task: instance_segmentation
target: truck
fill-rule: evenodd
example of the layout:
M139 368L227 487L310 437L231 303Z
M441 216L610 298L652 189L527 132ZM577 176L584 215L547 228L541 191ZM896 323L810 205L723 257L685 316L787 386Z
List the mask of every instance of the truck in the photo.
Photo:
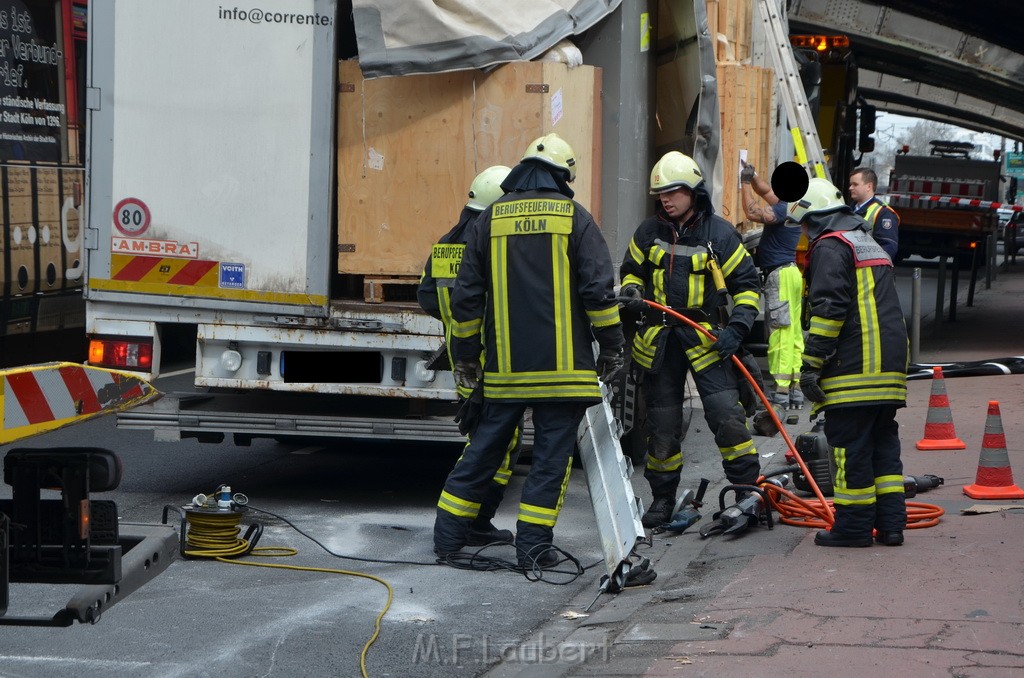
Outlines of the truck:
M0 368L46 359L84 360L85 305L82 296L84 257L82 252L84 179L84 85L86 46L86 0L22 0L0 8L0 220Z
M954 265L975 269L985 265L986 240L991 236L994 243L998 227L998 215L995 209L983 204L999 201L1001 162L973 157L974 145L968 142L932 140L928 154L910 155L909 149L898 151L889 179L891 203L900 215L898 260L914 254L930 258L938 256L952 258Z
M169 368L171 354L194 356L194 393L168 393L159 401L118 415L119 427L152 430L156 440L249 443L258 438L312 437L463 441L453 420L458 400L439 324L415 304L415 287L432 243L455 222L473 175L493 164L515 165L529 142L551 131L564 136L577 154L576 197L602 224L614 261L621 261L634 228L651 209L646 182L654 159L673 148L693 155L718 187L740 164L722 159L721 119L735 114L715 91L716 73L742 74L751 89L731 92L740 110L749 111L744 98L771 91L772 72L739 62L750 57L750 0L729 0L711 17L702 1L548 2L485 12L472 1L449 3L450 15L425 0L409 0L398 13L384 1L280 0L226 4L171 0L156 4L126 0L91 0L89 12L86 280L85 290L89 364L136 372L151 381ZM733 126L738 139L760 132L748 158L767 168L773 106L765 104L749 129ZM623 383L616 391L624 409L636 390ZM715 46L728 45L732 62L717 63ZM622 415L628 433L639 422L632 412Z

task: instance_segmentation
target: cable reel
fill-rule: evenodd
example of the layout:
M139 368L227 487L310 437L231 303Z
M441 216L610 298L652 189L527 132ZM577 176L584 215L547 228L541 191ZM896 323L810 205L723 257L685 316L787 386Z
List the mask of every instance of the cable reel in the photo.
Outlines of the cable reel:
M248 526L244 534L240 538L242 517L247 511L248 497L241 493L232 493L230 486L220 485L212 497L201 493L196 495L188 505L182 506L165 505L163 513L163 523L167 524L170 510L177 512L180 518L179 541L179 553L185 559L208 558L234 558L250 555L264 532L262 524L257 522Z

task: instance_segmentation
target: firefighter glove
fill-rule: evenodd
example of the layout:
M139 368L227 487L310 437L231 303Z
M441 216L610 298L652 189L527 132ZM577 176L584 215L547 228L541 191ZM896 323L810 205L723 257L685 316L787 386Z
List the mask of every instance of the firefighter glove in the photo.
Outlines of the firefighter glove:
M799 382L801 390L806 398L811 401L817 403L822 403L826 401L826 396L820 386L820 373L816 371L806 370L801 373Z
M719 356L724 360L730 358L737 352L741 345L744 337L742 332L734 325L731 324L717 334L717 341L712 345L712 349L718 352Z
M472 390L478 386L482 373L482 369L479 361L471 361L457 360L454 369L455 379L458 385L464 388Z
M744 162L740 174L740 179L742 183L751 183L755 175L755 169L754 165Z
M647 309L647 305L643 298L643 291L642 287L636 284L627 284L621 288L619 299L628 311L636 313L642 313Z
M601 349L597 359L596 369L601 382L605 383L609 383L624 366L624 359L621 347Z

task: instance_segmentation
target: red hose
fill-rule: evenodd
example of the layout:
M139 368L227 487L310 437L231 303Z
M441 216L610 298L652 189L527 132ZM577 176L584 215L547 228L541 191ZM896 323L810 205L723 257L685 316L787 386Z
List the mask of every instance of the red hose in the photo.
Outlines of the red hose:
M790 491L759 479L758 484L767 494L774 508L778 512L780 522L795 526L828 529L834 524L834 507L832 501L825 498L774 409L750 373L734 354L731 358L734 365L747 380L771 417L818 500L817 504L799 497ZM907 529L935 526L944 512L941 507L917 502L907 502ZM672 316L714 341L717 337L699 324L670 308L649 300L644 300L650 307Z

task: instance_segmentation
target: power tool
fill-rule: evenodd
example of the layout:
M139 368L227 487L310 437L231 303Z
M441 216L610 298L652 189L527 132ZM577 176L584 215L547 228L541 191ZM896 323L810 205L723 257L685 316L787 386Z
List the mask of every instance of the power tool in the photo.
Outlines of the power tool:
M662 530L681 533L701 519L700 509L703 505L703 498L710 481L706 478L702 478L695 496L690 489L684 491L675 506L669 521L660 526Z

